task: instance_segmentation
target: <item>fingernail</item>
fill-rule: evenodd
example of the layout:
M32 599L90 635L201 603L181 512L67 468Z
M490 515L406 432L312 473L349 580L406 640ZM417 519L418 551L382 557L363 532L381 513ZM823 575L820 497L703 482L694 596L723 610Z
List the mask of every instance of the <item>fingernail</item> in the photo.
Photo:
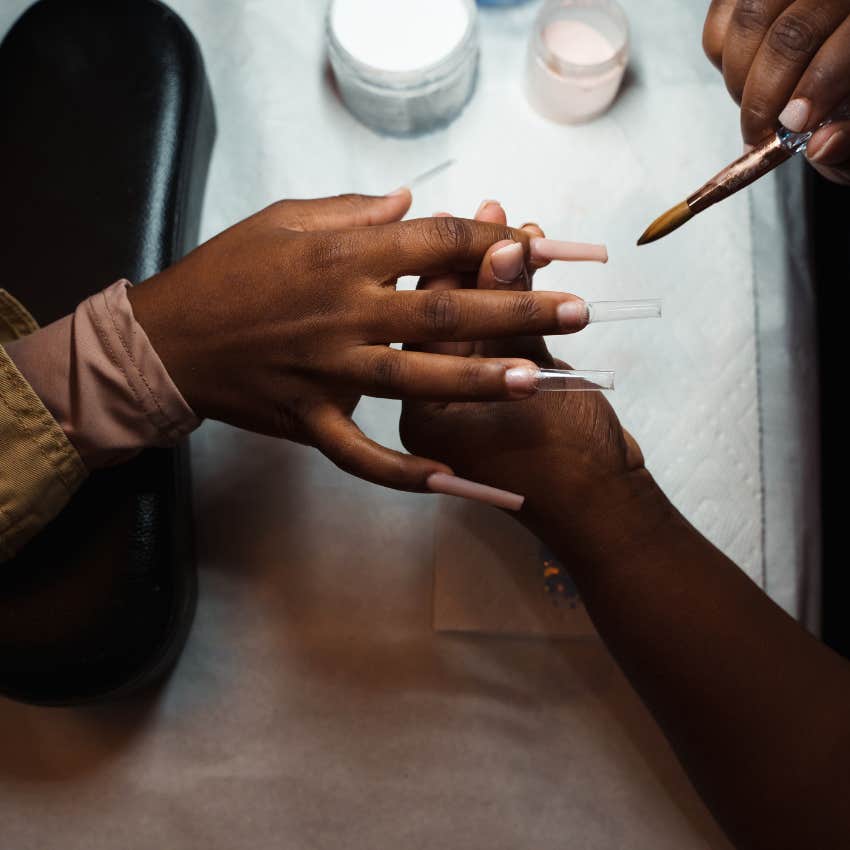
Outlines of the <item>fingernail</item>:
M815 153L808 156L810 162L819 163L829 158L830 154L835 152L842 144L846 135L845 130L838 130L832 134L823 146L818 149Z
M491 256L492 269L496 280L505 283L514 282L520 275L524 266L524 252L521 243L514 242L495 251Z
M662 314L662 303L660 299L644 299L640 300L634 300L599 302L587 302L588 323L595 323L636 319L660 318Z
M556 313L559 326L562 330L571 331L579 330L583 328L587 325L589 320L588 305L582 299L573 299L560 304L557 308Z
M448 212L442 211L437 211L432 214L432 217L452 217L452 214Z
M400 187L386 194L385 197L394 197L406 194L411 195L411 191L408 187L404 186L405 187Z
M536 260L594 261L605 263L609 260L606 245L596 244L578 243L538 237L530 239L531 257Z
M514 367L507 370L504 377L505 384L510 393L518 397L525 397L535 392L539 370L528 367Z
M793 98L785 107L780 114L778 119L780 124L793 132L803 132L808 126L811 109L811 105L808 99L804 98Z
M425 482L429 490L435 493L457 496L491 505L509 510L518 511L522 508L525 498L518 494L474 482L455 476L442 473L432 473Z
M755 146L751 144L747 143L743 143L743 155L749 154L749 153L753 151Z
M488 206L492 205L501 206L499 201L488 199L484 199L486 200L482 201L475 213L474 218L477 218Z

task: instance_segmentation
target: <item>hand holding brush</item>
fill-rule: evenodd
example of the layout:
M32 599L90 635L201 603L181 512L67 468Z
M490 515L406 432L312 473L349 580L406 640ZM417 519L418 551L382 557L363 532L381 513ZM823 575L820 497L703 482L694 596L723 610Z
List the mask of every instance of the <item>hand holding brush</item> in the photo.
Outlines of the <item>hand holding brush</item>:
M742 189L799 152L804 152L811 163L830 180L850 185L850 0L713 0L706 22L703 43L710 60L721 70L731 95L740 104L744 154L681 202L657 218L640 237L638 245L648 244L669 234L702 211Z

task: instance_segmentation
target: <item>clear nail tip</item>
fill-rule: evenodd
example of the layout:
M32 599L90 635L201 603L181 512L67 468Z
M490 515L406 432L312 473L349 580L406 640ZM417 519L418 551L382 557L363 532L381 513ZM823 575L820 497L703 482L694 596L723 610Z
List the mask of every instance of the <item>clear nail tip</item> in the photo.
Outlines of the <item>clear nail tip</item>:
M536 373L535 390L543 392L596 391L614 389L614 372L606 370L577 370L541 369Z
M662 304L661 299L642 299L640 300L608 301L587 302L587 306L589 323L593 323L652 318L660 318L662 314Z

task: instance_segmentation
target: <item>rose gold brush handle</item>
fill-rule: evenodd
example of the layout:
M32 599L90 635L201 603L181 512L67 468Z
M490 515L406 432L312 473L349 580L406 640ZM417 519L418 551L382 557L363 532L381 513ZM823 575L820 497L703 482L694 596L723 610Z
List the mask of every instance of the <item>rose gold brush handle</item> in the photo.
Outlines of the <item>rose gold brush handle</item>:
M687 203L694 215L744 188L798 153L804 150L814 131L802 133L794 133L781 126L761 143L732 163L712 178L699 189L687 198Z

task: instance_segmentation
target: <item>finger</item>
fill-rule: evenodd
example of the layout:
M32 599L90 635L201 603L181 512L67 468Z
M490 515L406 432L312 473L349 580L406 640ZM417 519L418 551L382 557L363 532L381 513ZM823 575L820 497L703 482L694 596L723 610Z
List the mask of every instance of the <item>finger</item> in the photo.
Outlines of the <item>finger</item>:
M768 31L751 65L743 91L741 105L741 125L744 142L755 145L774 131L779 117L809 65L824 44L846 18L847 0L797 0L778 17ZM845 81L842 87L845 93L849 84Z
M527 336L488 340L478 344L476 350L480 356L493 358L518 357L527 359L538 364L546 364L550 359L544 340L539 336ZM493 267L494 253L503 247L514 244L502 242L492 247L483 261L477 280L477 289L507 289L517 291L526 291L531 289L535 267L542 264L533 263L529 271L524 270L512 283L504 283L499 280ZM545 234L539 226L533 223L527 223L521 227L534 238L545 238Z
M520 243L508 241L500 241L489 248L482 262L476 280L476 288L484 290L525 290L530 289L530 275L525 262L523 247Z
M543 337L536 335L488 340L478 344L477 352L480 356L494 358L517 357L528 359L539 365L548 364L551 359ZM478 289L510 289L516 291L527 291L532 288L533 276L535 269L533 265L530 271L522 274L511 284L500 283L496 278L492 264L492 252L502 246L514 243L497 243L485 257L478 276L477 285ZM533 223L526 224L521 228L537 238L545 238L545 234L539 226Z
M785 107L779 117L779 121L794 132L803 132L814 128L827 119L850 98L850 16L838 26L833 34L821 47L808 66Z
M494 244L487 250L476 277L471 278L471 285L485 289L501 289L524 288L528 277L524 248L522 244L514 241L503 240ZM507 225L507 217L503 207L496 201L483 201L474 218L479 221L489 221L496 224ZM520 286L515 286L516 280L520 280Z
M791 4L792 0L739 0L732 14L723 45L722 64L722 71L727 88L735 101L740 103L751 66L768 31L782 12Z
M475 287L476 279L472 273L458 274L454 273L435 277L421 278L420 284L417 288L431 291L451 289L470 288ZM487 222L503 226L507 225L507 216L502 206L497 200L485 199L479 206L474 215L474 220ZM433 353L452 354L459 356L471 356L475 350L475 344L469 341L439 342L432 342L421 348ZM524 256L521 249L519 255Z
M483 260L476 281L476 289L497 289L528 290L532 288L533 275L537 269L548 265L550 261L533 259L529 265L520 262L520 254L516 243L504 241L491 246ZM527 223L520 228L534 239L545 239L545 234L539 226L533 223Z
M505 211L500 202L493 200L484 200L480 205L473 217L475 221L487 222L503 226L507 226L507 217Z
M437 341L422 345L409 345L404 347L411 350L421 350L435 353L459 356L470 356L473 352L473 343L453 341L449 342ZM440 291L462 288L464 276L452 273L442 275L421 277L417 284L417 290ZM449 212L436 212L433 217L452 217Z
M407 221L371 228L366 228L333 234L351 257L356 258L359 272L386 284L403 275L429 275L451 272L476 271L489 247L501 239L522 242L527 259L608 262L606 246L547 239L535 239L525 231L505 226L459 218L436 217Z
M398 221L406 214L412 202L410 189L401 189L384 196L369 196L354 194L344 194L332 197L309 200L282 200L271 207L283 228L302 231L334 230L387 224Z
M529 370L534 364L522 358L512 357L496 360L404 350L400 351L382 346L365 349L349 374L343 376L347 384L351 384L361 394L387 398L432 400L441 401L489 401L525 398L535 393L535 378Z
M818 130L808 143L806 155L812 164L826 177L834 182L846 185L850 184L850 121L845 120L830 124Z
M312 444L342 470L367 481L395 489L416 492L424 492L428 490L426 483L429 476L435 473L452 474L452 470L444 464L389 449L369 439L352 420L337 409L329 405L318 409L311 414L306 423L309 430Z
M718 69L722 68L723 47L732 15L734 11L736 0L712 0L704 26L702 40L704 50L709 59Z
M352 255L359 258L362 270L382 280L394 279L400 276L417 274L432 275L450 272L476 271L490 245L502 240L521 242L527 257L530 253L530 236L522 231L487 222L477 222L469 219L440 217L405 221L363 231L352 231L348 236L354 242Z
M522 225L521 229L526 232L534 239L545 239L545 233L539 225L533 222L529 222ZM543 268L549 265L551 261L547 259L532 256L529 268L532 278L534 272L538 269Z
M362 329L366 341L377 344L397 342L414 343L441 340L456 341L482 340L510 336L571 333L582 329L587 323L587 308L585 302L573 295L557 292L458 290L440 291L386 292L384 304L379 300L364 321Z

